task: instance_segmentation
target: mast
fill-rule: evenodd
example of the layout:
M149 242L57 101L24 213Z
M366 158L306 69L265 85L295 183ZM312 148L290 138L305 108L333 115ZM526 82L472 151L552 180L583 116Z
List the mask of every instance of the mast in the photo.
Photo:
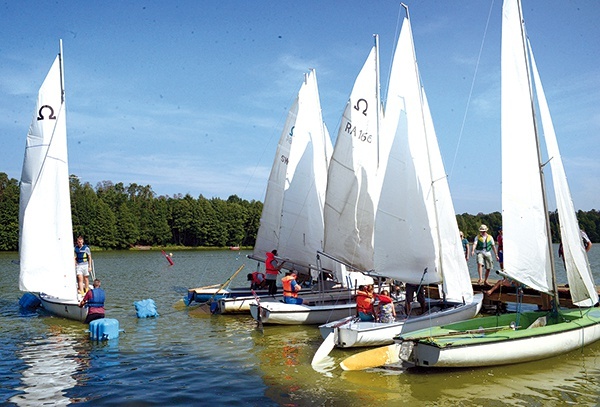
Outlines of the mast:
M553 252L552 247L552 238L549 217L545 179L543 169L544 165L542 161L541 154L540 140L536 118L537 117L531 75L530 59L527 52L526 33L521 4L520 0L517 1L521 31L521 36L523 55L527 69L527 77L529 89L532 122L534 130L538 159L539 173L541 188L547 240L547 246L550 262L553 296L553 310L558 310L559 301Z
M382 108L381 108L380 85L380 74L379 51L379 37L377 34L373 34L374 39L375 53L376 79L376 84L377 118L376 117L377 147L376 149L377 153L377 168L379 168L380 160L380 149L381 145L380 140L380 128L381 114Z
M63 54L62 40L61 38L59 41L59 58L60 76L61 98L61 103L64 104L65 100L64 78Z

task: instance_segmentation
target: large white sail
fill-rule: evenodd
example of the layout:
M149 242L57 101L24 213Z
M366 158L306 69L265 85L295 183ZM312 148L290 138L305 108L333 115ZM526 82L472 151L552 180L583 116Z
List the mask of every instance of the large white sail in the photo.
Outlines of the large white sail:
M64 299L77 299L77 294L71 216L66 126L66 117L63 88L61 54L54 62L39 91L36 107L27 137L25 155L20 184L20 234L19 238L20 266L19 288L24 291L41 292Z
M550 113L531 47L529 41L527 42L541 122L551 167L553 184L559 218L560 232L570 293L573 303L578 306L587 307L592 306L598 302L598 296L586 253L581 240L580 231L573 203L557 141L555 132Z
M394 56L382 131L382 138L393 134L394 141L387 164L378 207L375 231L375 267L378 273L414 284L442 282L446 296L450 300L471 302L473 295L467 265L465 261L445 171L425 93L421 86L409 18L405 18Z
M331 140L322 119L321 109L315 70L311 70L307 75L296 100L288 116L278 147L268 186L254 253L255 257L264 259L265 253L276 248L280 255L296 263L296 269L303 270L307 264L315 265L317 251L323 250L324 230L323 208L324 204L328 164L332 150ZM323 268L331 268L331 261L324 260Z
M357 77L344 111L329 168L325 207L325 252L361 270L373 270L373 239L375 212L380 189L377 174L379 163L379 144L378 129L381 112L378 89L378 52L375 44Z
M551 254L548 241L546 222L547 210L544 203L538 145L536 137L529 77L520 7L517 1L505 1L503 8L501 63L502 80L501 85L502 187L502 210L504 245L504 266L506 274L518 281L539 291L549 293L553 290L551 267Z

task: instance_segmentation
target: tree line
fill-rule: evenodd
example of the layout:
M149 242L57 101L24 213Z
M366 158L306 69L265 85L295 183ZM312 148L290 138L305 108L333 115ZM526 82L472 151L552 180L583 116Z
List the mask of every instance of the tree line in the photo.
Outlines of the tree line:
M137 246L225 247L232 246L254 247L263 206L262 202L244 200L233 194L226 200L218 198L193 197L189 195L157 196L149 185L144 186L133 183L126 186L122 183L113 184L110 180L97 183L95 188L88 183L82 183L76 175L70 175L71 203L74 239L79 235L83 235L88 245L104 249L126 249ZM19 180L8 178L6 173L0 173L0 251L18 251ZM500 211L487 214L457 214L458 227L470 241L475 237L481 224L486 224L494 238L498 227L502 225ZM592 242L600 242L600 213L594 209L588 212L578 211L577 215L581 228L586 231ZM554 243L559 241L557 213L550 213L552 235Z

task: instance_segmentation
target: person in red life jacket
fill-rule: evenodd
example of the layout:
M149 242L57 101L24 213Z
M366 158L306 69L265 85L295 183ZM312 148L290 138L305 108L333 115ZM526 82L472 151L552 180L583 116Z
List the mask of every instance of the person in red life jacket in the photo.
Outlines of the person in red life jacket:
M376 294L375 297L379 302L379 322L387 323L394 322L396 317L396 314L393 300L390 296L388 290L382 290L380 294Z
M269 295L275 295L277 291L276 281L281 269L285 262L283 260L280 264L275 258L278 254L277 250L275 249L270 252L266 253L265 267L266 269L266 279L269 290Z
M369 288L369 286L360 285L357 291L356 295L357 309L360 320L365 321L373 321L375 320L373 304L374 300L372 292Z
M297 274L293 271L287 271L285 277L282 278L283 292L283 298L285 303L302 305L303 299L298 297L298 293L301 289L300 283L299 285L296 280Z
M263 288L267 285L266 284L265 274L261 272L257 271L255 271L255 272L247 274L247 280L251 282L251 284L250 288L254 290Z
M74 247L76 274L78 286L78 291L82 295L89 290L89 280L92 264L91 250L88 246L84 244L84 240L82 236L78 236L76 246Z
M105 316L104 301L105 303L105 294L104 289L100 288L101 282L98 278L93 281L93 289L88 291L85 295L82 300L79 304L79 307L88 306L88 314L85 323L88 324L92 321L98 319L104 318Z

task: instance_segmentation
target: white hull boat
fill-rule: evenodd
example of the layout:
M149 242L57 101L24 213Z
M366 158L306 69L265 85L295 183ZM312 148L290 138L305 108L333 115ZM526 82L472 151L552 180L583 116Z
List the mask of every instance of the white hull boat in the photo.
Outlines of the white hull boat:
M341 348L380 346L390 344L394 342L393 338L398 335L429 327L433 324L445 324L464 320L472 318L479 313L483 298L483 294L475 294L473 302L467 304L459 303L453 303L431 300L427 301L427 309L423 315L398 316L394 322L386 323L371 321L361 321L357 316L349 317L339 321L330 322L319 327L321 334L324 339L333 333L335 346Z
M262 301L259 305L255 302L250 305L250 313L254 319L264 324L303 325L316 325L339 319L356 314L356 304L354 301L346 302L337 301L320 305L303 305L291 304L275 301Z

